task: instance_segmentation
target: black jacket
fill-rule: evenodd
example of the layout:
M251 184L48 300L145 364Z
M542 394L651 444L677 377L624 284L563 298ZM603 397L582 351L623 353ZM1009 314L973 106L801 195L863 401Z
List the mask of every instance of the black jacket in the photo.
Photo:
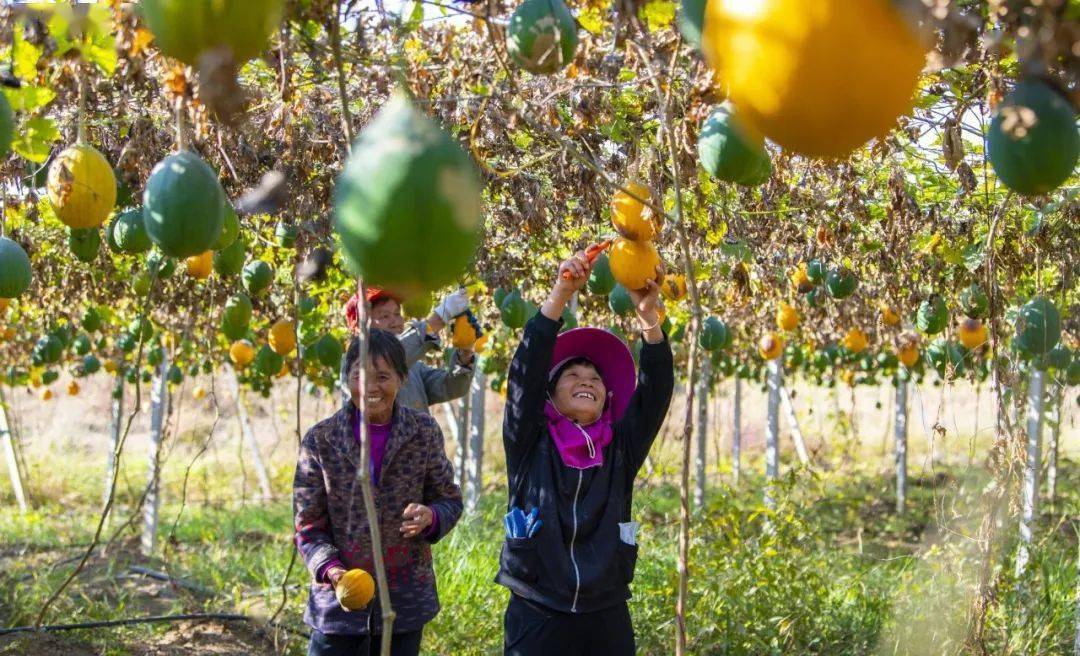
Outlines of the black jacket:
M613 440L603 449L603 466L580 470L565 466L548 430L544 413L548 375L556 337L562 324L537 313L525 327L524 335L510 367L503 433L509 485L509 505L521 507L526 512L537 506L543 524L532 538L504 540L496 582L517 594L557 611L583 613L609 608L629 599L638 547L621 541L619 523L630 521L633 482L665 418L674 386L672 352L666 339L658 345L642 344L637 389L623 417L614 426Z

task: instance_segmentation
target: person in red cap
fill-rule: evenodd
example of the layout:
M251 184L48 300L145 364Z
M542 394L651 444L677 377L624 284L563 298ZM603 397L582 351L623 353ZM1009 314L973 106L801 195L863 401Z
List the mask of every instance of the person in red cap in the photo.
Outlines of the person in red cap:
M661 328L659 288L654 280L641 290L631 291L641 335L640 370L635 376L635 362L626 344L612 332L596 328L579 328L560 333L562 312L570 298L586 284L592 266L583 251L560 264L555 283L541 310L529 321L510 367L503 430L509 493L506 533L496 582L512 591L504 619L504 651L512 656L583 655L629 656L635 653L634 635L627 603L637 558L637 522L631 521L633 483L666 416L674 385L672 350Z
M469 299L465 289L459 289L446 295L426 319L406 323L399 298L387 291L376 287L367 287L366 292L371 327L386 331L398 336L405 350L408 376L398 395L398 402L413 410L428 413L431 405L461 398L468 393L473 374L474 354L471 350L455 349L448 368L435 368L423 362L424 355L440 347L439 333L457 317L469 310ZM358 331L358 294L353 294L345 305L346 320L350 331L355 335ZM343 395L348 395L348 386L343 384Z

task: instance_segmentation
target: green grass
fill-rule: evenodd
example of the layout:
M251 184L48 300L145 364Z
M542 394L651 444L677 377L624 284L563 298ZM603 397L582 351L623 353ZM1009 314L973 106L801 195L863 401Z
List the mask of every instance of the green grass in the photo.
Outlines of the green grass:
M792 472L780 484L776 511L766 511L761 504L761 478L751 474L737 490L721 484L709 490L707 508L694 516L687 623L691 654L752 654L909 655L961 653L976 584L983 566L974 536L983 513L981 494L987 482L975 469L939 466L935 477L912 478L908 513L896 515L891 475L864 466L826 473ZM139 616L151 613L213 611L269 616L283 599L281 585L292 555L289 499L260 503L211 502L236 497L237 471L210 462L196 465L189 483L189 502L173 534L172 526L180 507L173 502L163 505L159 555L148 562L137 556L137 533L127 530L103 557L98 557L56 603L48 619L54 623ZM31 624L43 600L70 571L71 563L52 566L80 553L69 545L87 543L95 526L100 479L85 473L67 478L71 463L56 465L34 512L20 516L10 498L0 496L0 625ZM1007 507L999 530L1005 539L990 565L1001 572L998 601L987 615L988 650L996 654L1062 654L1072 646L1077 570L1077 517L1045 514L1034 561L1023 587L1011 578L1016 520ZM434 550L443 610L425 631L426 654L499 654L507 592L493 583L501 540L504 491L497 480L491 484L476 516L468 517ZM634 513L644 524L631 606L640 654L667 654L673 652L679 509L677 489L660 478L637 491ZM141 626L77 634L104 653L120 655L159 637L168 627ZM287 626L301 627L307 575L298 559L287 583L285 610L279 619ZM125 578L132 563L164 570L211 593L203 594L158 585L148 594L145 580ZM1067 460L1060 474L1061 510L1080 508L1080 466ZM128 474L110 532L129 517L145 472L138 462ZM185 463L166 470L165 499L178 499ZM304 654L304 640L285 638L285 654ZM288 466L275 471L276 489L287 490Z

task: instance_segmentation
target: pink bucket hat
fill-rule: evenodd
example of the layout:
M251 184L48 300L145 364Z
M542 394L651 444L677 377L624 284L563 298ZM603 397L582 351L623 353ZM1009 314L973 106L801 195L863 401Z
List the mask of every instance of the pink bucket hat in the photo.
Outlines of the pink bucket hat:
M632 355L628 347L618 336L607 330L591 327L582 327L563 332L557 338L548 375L549 381L567 361L580 357L587 359L596 367L609 394L609 401L613 420L619 420L626 410L636 387L636 370Z

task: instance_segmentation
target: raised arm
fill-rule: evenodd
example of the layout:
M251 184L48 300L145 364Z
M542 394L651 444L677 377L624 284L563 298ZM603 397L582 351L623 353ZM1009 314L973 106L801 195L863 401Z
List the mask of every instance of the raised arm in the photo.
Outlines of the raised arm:
M626 412L620 420L619 434L628 438L629 465L635 473L641 466L666 416L674 388L673 358L670 346L660 326L660 315L659 286L656 281L662 280L663 272L658 267L655 281L649 281L646 289L630 291L634 304L643 341L640 357L640 368L637 387Z
M508 469L511 474L516 470L519 461L528 451L539 435L537 428L542 417L547 385L547 378L556 339L561 323L561 317L567 303L574 293L581 289L588 280L590 264L582 251L560 264L553 287L538 313L525 326L524 333L510 366L507 384L507 400L504 415L503 433ZM569 272L569 277L564 277L563 272Z

